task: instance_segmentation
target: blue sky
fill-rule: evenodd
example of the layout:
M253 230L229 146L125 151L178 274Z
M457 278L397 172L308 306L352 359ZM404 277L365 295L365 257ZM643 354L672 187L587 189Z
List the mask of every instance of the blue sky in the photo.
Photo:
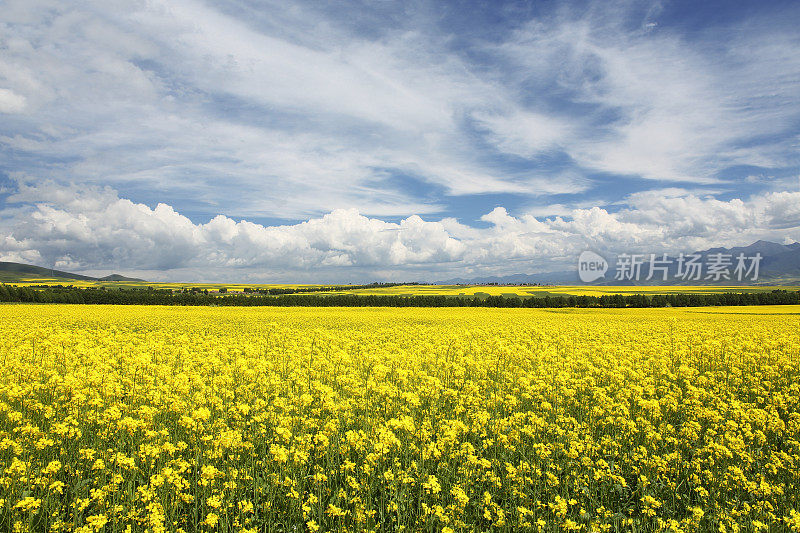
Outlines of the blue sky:
M0 5L0 258L97 273L123 270L156 279L318 281L357 281L367 279L443 279L447 277L558 270L571 263L581 250L669 252L749 243L760 237L785 243L800 240L800 33L800 5L793 2L281 2L1 0Z

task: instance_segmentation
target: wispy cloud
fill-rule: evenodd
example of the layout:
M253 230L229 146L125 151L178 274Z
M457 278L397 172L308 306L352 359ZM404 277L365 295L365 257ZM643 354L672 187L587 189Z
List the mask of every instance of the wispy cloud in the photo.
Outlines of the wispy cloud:
M414 33L387 31L379 40L339 34L307 44L269 35L200 2L185 1L165 3L153 2L120 12L102 3L82 9L74 5L61 5L28 24L15 25L11 59L4 67L9 83L26 87L34 106L13 135L0 138L9 149L62 163L45 169L51 177L120 184L143 181L170 191L194 188L197 195L231 189L220 184L234 180L251 198L262 197L254 206L241 201L220 206L229 211L295 218L326 209L318 201L320 195L331 201L327 205L354 204L367 213L384 214L442 209L440 205L424 205L390 183L370 188L366 184L383 176L376 168L410 172L454 195L493 192L536 193L536 183L509 179L491 165L480 164L459 129L465 111L492 105L503 93L502 85L476 77L457 56L443 53L431 39ZM18 4L8 14L30 22L34 8ZM315 14L302 11L293 16L299 19ZM45 173L33 164L32 172ZM49 46L33 46L43 40Z
M725 169L734 165L780 166L797 165L798 159L785 145L796 141L800 108L795 104L800 93L800 62L794 52L800 43L795 31L772 28L765 40L766 27L751 32L739 27L714 28L690 40L667 28L645 32L625 31L625 18L600 17L595 9L583 17L561 16L547 22L533 21L496 48L498 54L510 60L524 76L516 82L532 91L563 91L571 102L583 105L582 116L569 115L573 134L560 140L560 145L582 168L658 180L701 183L717 181Z

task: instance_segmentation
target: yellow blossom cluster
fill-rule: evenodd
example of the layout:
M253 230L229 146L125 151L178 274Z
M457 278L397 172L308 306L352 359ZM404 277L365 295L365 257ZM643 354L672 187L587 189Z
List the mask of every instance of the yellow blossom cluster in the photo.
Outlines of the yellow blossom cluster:
M3 305L0 316L0 531L106 532L299 531L783 531L800 529L800 311L797 307L717 309L492 309L232 308L35 305Z

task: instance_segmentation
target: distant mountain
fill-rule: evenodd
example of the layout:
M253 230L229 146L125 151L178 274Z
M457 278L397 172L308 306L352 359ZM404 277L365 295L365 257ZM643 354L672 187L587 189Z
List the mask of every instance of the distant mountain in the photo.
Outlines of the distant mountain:
M730 255L734 266L740 253L749 258L761 253L761 259L758 279L754 282L747 280L739 281L722 279L717 282L703 279L696 281L685 282L675 278L677 273L677 264L673 264L668 271L668 281L658 279L646 280L646 269L641 270L645 274L638 280L622 281L614 279L615 274L613 256L606 257L610 262L610 268L604 277L590 285L636 285L725 284L753 283L764 284L800 284L800 243L785 245L763 240L759 240L748 246L727 248L719 247L693 253L702 256L701 262L707 265L712 254L720 254ZM470 278L454 278L436 283L445 284L484 285L489 284L508 285L531 284L564 285L581 285L576 269L558 272L549 272L534 274L516 274L504 276L493 276Z
M720 248L714 248L698 253L705 258L712 254L722 253L731 255L735 258L742 253L747 257L751 257L758 253L762 255L759 278L768 281L775 279L800 278L800 242L786 245L760 240L746 247Z
M23 280L33 280L40 279L44 280L69 281L114 281L137 282L144 282L145 280L126 277L118 274L114 274L99 278L31 265L12 262L4 262L0 261L0 282L15 282Z
M112 274L104 277L96 278L100 281L110 281L131 282L146 282L146 280L135 278L128 277L118 274Z

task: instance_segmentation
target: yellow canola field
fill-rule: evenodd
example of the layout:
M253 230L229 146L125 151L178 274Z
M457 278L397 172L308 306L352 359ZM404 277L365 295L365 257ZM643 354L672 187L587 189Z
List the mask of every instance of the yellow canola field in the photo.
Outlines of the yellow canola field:
M442 296L499 296L522 297L567 296L588 296L648 294L695 294L750 293L771 292L775 290L799 291L800 285L711 285L611 286L529 285L403 285L362 288L350 288L346 285L322 285L195 283L85 281L32 278L10 283L16 286L69 285L79 288L101 287L126 290L151 288L158 289L167 289L176 291L195 288L208 290L213 293L224 287L228 294L241 294L247 289L316 289L321 288L326 290L313 290L303 294L333 295ZM338 290L328 290L335 286Z
M661 286L594 286L542 285L538 286L468 285L399 285L399 286L336 290L318 293L323 294L390 295L412 296L417 295L471 296L480 295L523 297L534 296L598 296L620 294L624 295L641 294L678 294L685 293L692 294L747 293L770 292L776 290L798 291L800 287L791 285L773 286L736 286L704 285L692 286L688 285L676 286L665 285Z
M615 310L116 307L112 306L2 305L0 313L0 531L443 531L780 531L800 529L800 307Z

